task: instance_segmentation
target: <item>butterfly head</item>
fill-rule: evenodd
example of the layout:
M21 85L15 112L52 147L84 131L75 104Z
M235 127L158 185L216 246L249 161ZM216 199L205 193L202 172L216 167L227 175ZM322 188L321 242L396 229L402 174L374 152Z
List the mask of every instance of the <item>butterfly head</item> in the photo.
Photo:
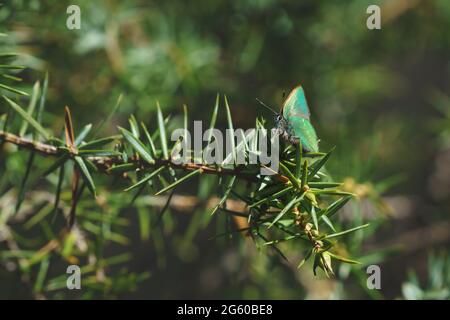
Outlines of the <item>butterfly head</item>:
M278 114L275 116L275 120L277 124L284 120L284 119L281 113L279 114Z

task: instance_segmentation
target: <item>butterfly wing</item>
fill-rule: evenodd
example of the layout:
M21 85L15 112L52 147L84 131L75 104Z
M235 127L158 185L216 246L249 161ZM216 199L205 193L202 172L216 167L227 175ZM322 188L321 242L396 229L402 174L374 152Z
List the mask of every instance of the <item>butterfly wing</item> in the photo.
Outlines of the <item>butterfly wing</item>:
M302 144L302 148L307 151L318 152L318 139L314 128L310 122L310 113L303 88L299 86L292 90L283 105L282 112L284 118L287 123L288 129L291 135L300 140Z
M297 117L290 120L288 124L290 126L291 132L296 138L300 139L302 147L302 149L308 152L319 152L318 143L318 139L314 128L309 120Z
M306 99L302 86L297 86L299 87L294 88L288 96L284 103L282 108L282 112L283 116L287 119L291 116L299 116L309 120L310 116L310 113Z

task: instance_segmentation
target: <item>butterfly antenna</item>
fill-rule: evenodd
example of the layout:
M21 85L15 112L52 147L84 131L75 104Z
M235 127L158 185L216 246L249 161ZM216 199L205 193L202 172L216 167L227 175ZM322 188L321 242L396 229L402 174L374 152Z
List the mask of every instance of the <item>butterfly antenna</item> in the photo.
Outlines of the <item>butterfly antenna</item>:
M264 107L269 110L276 115L278 115L273 109L257 98L256 97L256 101L262 105Z

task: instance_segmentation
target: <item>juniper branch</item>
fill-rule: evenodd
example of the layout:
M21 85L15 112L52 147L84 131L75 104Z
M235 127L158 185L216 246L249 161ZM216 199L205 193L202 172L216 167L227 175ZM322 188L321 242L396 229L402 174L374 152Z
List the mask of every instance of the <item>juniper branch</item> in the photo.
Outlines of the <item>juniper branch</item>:
M237 176L239 179L251 182L257 182L258 178L252 174L242 172L243 167L229 168L217 167L194 163L183 163L181 164L175 163L170 159L155 159L155 163L148 163L136 157L130 157L128 161L124 161L121 156L90 156L85 158L90 160L97 168L100 172L110 173L109 170L114 165L119 165L132 163L136 165L136 168L146 169L151 168L158 168L163 166L167 166L175 169L179 169L190 172L200 169L202 173L220 176ZM72 157L78 154L73 150L62 150L55 146L48 144L36 141L7 132L0 131L0 140L13 144L19 147L35 151L44 156L58 157L68 153Z

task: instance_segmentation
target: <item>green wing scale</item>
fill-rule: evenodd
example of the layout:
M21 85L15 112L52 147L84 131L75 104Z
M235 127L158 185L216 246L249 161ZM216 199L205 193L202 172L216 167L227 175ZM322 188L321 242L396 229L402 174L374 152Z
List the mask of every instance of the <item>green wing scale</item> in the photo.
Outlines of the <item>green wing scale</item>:
M282 112L285 119L289 119L292 116L298 116L309 120L310 116L310 113L306 99L303 88L300 86L294 88L288 96L285 101L282 108Z

